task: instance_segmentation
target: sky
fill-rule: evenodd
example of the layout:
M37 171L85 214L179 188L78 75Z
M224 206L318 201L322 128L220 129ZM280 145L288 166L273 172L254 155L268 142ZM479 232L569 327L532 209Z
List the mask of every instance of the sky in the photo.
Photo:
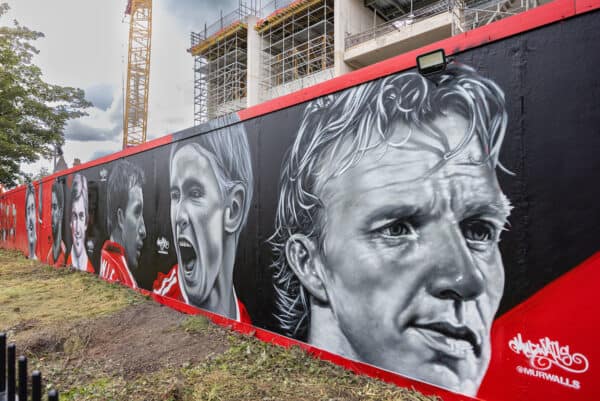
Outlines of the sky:
M70 121L65 130L64 156L68 166L72 165L74 157L86 162L122 149L122 139L124 78L127 70L128 22L123 16L127 0L0 0L8 3L11 9L8 14L0 18L0 25L10 25L15 18L21 24L46 35L34 43L40 52L33 61L43 70L43 78L48 83L82 88L95 107L88 109L89 116ZM202 30L205 23L210 24L217 20L222 10L225 15L237 8L238 0L153 0L153 22L147 139L152 139L193 126L193 57L186 51L190 46L190 32ZM52 161L41 160L35 163L22 166L24 171L36 174L43 166L52 171Z

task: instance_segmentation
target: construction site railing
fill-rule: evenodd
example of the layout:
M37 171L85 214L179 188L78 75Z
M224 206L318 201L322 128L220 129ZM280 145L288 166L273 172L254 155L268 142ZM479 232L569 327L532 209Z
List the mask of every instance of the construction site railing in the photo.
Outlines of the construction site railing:
M521 12L539 5L538 0L508 0L474 1L463 2L462 0L441 0L390 21L383 23L363 32L345 36L345 50L365 42L393 32L400 31L416 23L442 13L449 12L453 15L452 34L464 32Z
M538 6L539 2L536 0L526 0L500 1L494 0L490 1L479 2L466 7L463 12L463 17L459 31L464 32L519 13Z
M425 19L449 11L452 7L455 1L451 0L443 0L436 2L415 10L413 12L376 26L366 31L351 35L347 35L345 38L345 48L348 49L357 45L376 38L386 34L400 30L404 27L408 26Z

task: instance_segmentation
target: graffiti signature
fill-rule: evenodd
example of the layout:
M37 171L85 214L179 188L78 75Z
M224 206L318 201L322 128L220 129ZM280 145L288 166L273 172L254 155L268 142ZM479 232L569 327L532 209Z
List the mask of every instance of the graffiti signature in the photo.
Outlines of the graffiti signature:
M582 353L571 353L568 345L561 346L558 341L554 341L547 337L540 339L537 344L529 340L524 342L520 332L515 337L508 342L509 348L517 354L522 354L528 358L531 366L540 370L548 370L554 365L572 373L583 373L587 371L589 367L588 359Z

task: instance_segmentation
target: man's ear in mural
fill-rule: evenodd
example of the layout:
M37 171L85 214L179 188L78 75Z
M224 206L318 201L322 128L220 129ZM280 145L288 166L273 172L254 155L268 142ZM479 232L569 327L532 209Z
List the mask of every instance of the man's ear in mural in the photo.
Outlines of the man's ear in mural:
M244 214L246 198L246 191L244 186L238 183L230 190L224 215L224 229L229 234L234 234L238 232L244 219Z
M315 239L310 238L303 234L293 234L286 243L285 251L288 263L306 290L317 300L322 303L328 303L328 298L325 283L325 274L321 256Z

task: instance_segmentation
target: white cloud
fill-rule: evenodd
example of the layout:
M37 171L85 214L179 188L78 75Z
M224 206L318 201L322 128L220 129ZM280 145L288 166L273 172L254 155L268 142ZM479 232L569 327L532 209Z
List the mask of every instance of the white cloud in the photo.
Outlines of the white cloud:
M122 99L127 56L128 24L123 21L127 0L8 0L11 10L8 18L3 18L0 23L7 24L10 19L15 18L23 25L43 33L47 36L35 43L41 53L33 60L43 71L45 80L50 83L87 89L86 97L97 106L89 110L89 116L69 123L65 131L66 144L63 149L66 161L70 166L75 156L85 162L98 155L119 150L122 143ZM217 20L221 7L226 15L238 5L236 0L160 0L153 2L153 28L149 104L148 138L151 139L189 127L193 124L193 57L186 51L190 46L190 31L201 31L205 22L209 25ZM50 161L42 161L23 167L26 172L37 172L41 166L51 167Z
M114 89L111 85L107 84L95 84L89 87L85 88L86 99L92 103L94 107L104 111L108 110L111 105L113 101L113 95Z

